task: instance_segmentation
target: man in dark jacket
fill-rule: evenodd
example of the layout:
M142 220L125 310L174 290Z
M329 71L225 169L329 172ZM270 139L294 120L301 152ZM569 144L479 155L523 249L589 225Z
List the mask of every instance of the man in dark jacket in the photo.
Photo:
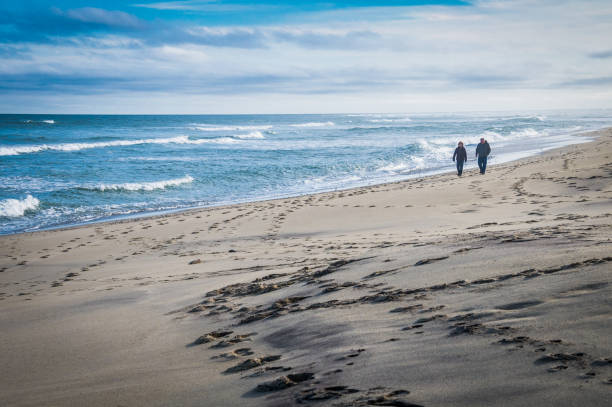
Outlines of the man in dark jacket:
M478 164L481 174L485 174L487 163L487 158L491 151L491 149L489 145L485 139L481 138L479 143L476 148L476 156L478 160Z
M459 141L458 146L455 150L453 156L453 161L456 161L457 170L458 176L462 176L463 165L465 164L463 163L467 161L467 153L464 147L463 142Z

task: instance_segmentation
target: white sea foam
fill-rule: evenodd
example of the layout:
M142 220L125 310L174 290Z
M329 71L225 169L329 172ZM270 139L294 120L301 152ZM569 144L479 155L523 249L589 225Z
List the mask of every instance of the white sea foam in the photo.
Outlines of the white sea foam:
M416 156L412 156L407 159L395 162L385 165L376 169L377 172L381 172L386 173L393 175L405 174L414 171L425 169L428 163L432 163L435 165L439 163L439 157L431 157L431 155L427 161L426 157ZM443 155L442 151L440 154Z
M234 139L236 138L228 137L218 137L220 138L206 139L200 139L190 140L186 143L184 144L206 144L210 143L217 144L234 144L239 142L241 141Z
M179 137L152 139L119 140L104 142L80 143L47 144L37 145L26 145L6 147L0 147L0 155L14 155L28 153L33 153L47 150L58 151L77 151L87 149L120 146L128 146L142 144L189 143L190 140L185 136L177 136Z
M173 161L180 162L201 162L207 160L203 157L199 156L180 156L172 154L160 157L131 156L125 157L120 157L116 160L124 162L136 161L140 161L163 162Z
M223 126L200 124L194 124L193 129L201 131L210 131L208 132L217 131L238 131L261 130L267 130L272 128L272 125L262 125L240 126L239 125L233 126Z
M376 171L381 172L400 172L409 169L410 167L407 163L403 162L399 162L401 163L394 163L383 166L376 169Z
M456 146L457 141L463 141L465 145L474 145L479 143L480 138L484 138L490 143L505 143L523 139L542 137L548 137L550 133L546 130L538 131L532 128L526 128L521 130L511 131L510 133L504 134L497 131L487 130L477 135L458 137L433 137L426 140L419 140L418 143L425 149L437 149L448 145Z
M520 116L510 117L499 119L503 121L516 120L533 120L544 121L548 118L544 115L529 115L527 116Z
M150 182L138 183L105 184L100 184L94 187L84 188L87 189L102 191L117 191L121 190L130 191L150 191L160 189L164 189L168 187L176 186L187 183L190 183L194 180L191 176L187 175L185 177L174 179Z
M304 128L317 127L330 127L335 125L335 123L330 121L326 121L328 122L313 122L296 124L292 124L289 126L296 127Z
M0 216L9 217L19 217L24 216L25 212L29 210L35 210L39 206L40 202L38 199L28 194L27 197L21 200L15 199L7 199L0 201Z
M532 137L545 136L549 135L545 131L539 132L536 130L532 128L528 128L518 131L513 131L510 133L510 137L515 138Z
M413 121L409 118L407 117L405 118L394 118L372 119L368 120L368 122L375 123L396 123L394 122L400 123L405 122L409 122Z
M48 120L43 120L39 121L39 123L54 124L55 124L55 121L50 119L46 119ZM21 122L26 123L33 123L34 121L29 119L28 120L24 120Z
M525 128L525 129L513 131L505 135L498 132L489 130L482 133L478 136L472 137L468 139L469 143L474 144L478 143L481 138L485 138L489 142L496 142L513 141L518 139L540 137L548 136L548 131L538 131L532 128Z
M234 137L241 139L263 139L265 138L263 134L259 131L255 131L247 134L243 134L235 135Z
M339 177L330 176L316 177L302 180L302 182L308 189L308 191L312 191L323 190L331 188L343 188L363 180L363 175L352 174L352 175L341 176Z
M224 137L212 139L191 139L186 136L176 136L178 137L126 140L120 140L104 142L80 143L47 144L37 145L26 145L8 146L0 147L0 156L14 155L32 153L48 150L55 151L64 151L69 152L95 148L99 148L121 146L129 146L143 144L199 144L210 143L229 144L238 142L239 141L229 137Z

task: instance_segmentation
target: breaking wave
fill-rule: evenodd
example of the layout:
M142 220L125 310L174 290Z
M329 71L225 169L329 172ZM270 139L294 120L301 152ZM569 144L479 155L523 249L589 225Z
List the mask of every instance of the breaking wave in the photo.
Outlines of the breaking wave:
M37 121L32 120L28 119L29 120L23 120L23 123L40 123L51 124L55 124L55 121L51 119L49 119Z
M239 141L229 137L223 137L211 139L190 139L186 136L176 136L178 137L164 138L143 139L129 140L120 140L104 142L82 143L49 144L35 145L28 145L8 146L0 147L0 156L16 155L23 154L34 153L44 151L60 151L69 152L87 149L121 146L129 146L143 144L199 144L210 143L229 144L238 142Z
M7 217L19 217L24 216L25 212L29 210L34 210L39 207L40 202L38 199L28 194L25 199L20 200L16 199L7 199L0 201L0 216Z
M216 131L238 131L261 130L267 130L272 128L272 125L254 125L242 126L238 125L234 126L223 126L213 125L199 124L195 124L193 129L201 131L207 131L211 132Z
M335 123L330 121L326 121L328 122L313 122L296 124L292 124L289 126L296 127L304 128L315 127L330 127L335 125Z
M250 133L241 135L235 135L234 137L241 139L263 139L265 138L263 134L259 131L255 131Z
M407 118L401 118L385 119L387 118L379 119L372 119L368 120L368 122L375 123L396 123L409 122L413 121L411 119L406 117Z
M185 177L174 179L150 182L136 183L106 184L100 184L96 186L82 189L94 190L103 192L106 191L149 191L176 186L187 183L190 183L195 179L187 174Z

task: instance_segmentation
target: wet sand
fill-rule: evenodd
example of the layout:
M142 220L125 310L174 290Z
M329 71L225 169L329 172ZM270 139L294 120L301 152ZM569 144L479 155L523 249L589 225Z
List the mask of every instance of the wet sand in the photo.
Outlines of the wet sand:
M460 178L450 173L383 185L284 199L185 212L164 216L0 237L0 405L23 406L136 406L140 405L229 406L339 405L506 406L608 406L612 395L612 129L589 134L596 141L559 149L511 163L490 166L484 176L470 169Z

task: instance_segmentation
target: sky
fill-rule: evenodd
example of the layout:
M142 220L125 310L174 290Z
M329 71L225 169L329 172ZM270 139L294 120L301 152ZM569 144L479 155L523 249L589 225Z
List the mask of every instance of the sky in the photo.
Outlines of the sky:
M310 1L182 0L176 1L118 0L0 0L0 113L197 114L397 112L523 111L527 110L612 108L612 3L608 0L472 0L460 1L342 0Z

